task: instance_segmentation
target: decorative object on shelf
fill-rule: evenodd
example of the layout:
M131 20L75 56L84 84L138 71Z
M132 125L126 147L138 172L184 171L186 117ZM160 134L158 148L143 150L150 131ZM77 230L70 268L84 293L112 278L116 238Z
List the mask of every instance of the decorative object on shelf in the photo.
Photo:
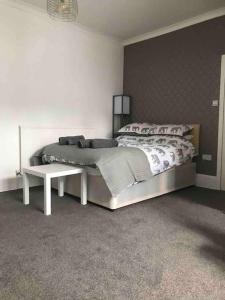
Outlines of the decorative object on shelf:
M78 13L78 5L77 0L47 0L47 11L50 16L55 19L63 21L71 22L76 20Z
M116 135L116 132L122 127L131 122L131 97L126 95L117 95L113 96L113 114L112 119L113 137L117 136Z

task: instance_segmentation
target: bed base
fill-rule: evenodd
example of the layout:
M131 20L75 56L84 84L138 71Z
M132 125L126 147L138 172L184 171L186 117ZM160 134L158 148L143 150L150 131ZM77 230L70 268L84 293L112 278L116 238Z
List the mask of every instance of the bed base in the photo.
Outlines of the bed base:
M158 175L152 177L150 180L138 183L126 189L116 197L112 197L112 196L101 175L98 176L91 174L88 175L88 201L113 210L132 204L159 196L170 192L194 185L195 185L196 171L196 163L190 162L183 165L172 168ZM70 194L80 197L81 193L80 188L80 178L72 176L69 176L65 184L65 191Z

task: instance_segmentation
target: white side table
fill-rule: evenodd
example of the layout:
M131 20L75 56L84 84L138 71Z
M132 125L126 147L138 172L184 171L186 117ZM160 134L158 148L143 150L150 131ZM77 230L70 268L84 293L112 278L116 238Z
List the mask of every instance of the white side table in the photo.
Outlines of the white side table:
M58 178L58 194L60 197L64 196L64 184L65 176L77 174L81 174L81 204L86 206L87 202L87 175L86 171L82 168L77 167L63 164L54 163L54 164L43 165L31 167L23 168L23 201L24 205L29 205L29 175L40 177L44 179L44 215L51 215L51 178Z

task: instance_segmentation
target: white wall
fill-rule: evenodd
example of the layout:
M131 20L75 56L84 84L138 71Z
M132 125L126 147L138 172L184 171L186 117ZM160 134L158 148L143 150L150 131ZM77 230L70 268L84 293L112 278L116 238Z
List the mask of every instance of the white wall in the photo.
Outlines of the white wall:
M111 126L112 94L122 93L123 59L123 48L120 42L99 34L81 28L72 24L55 22L43 13L36 12L32 9L16 4L9 0L0 0L0 191L18 188L18 181L15 175L15 171L18 167L19 161L19 142L18 125L50 127L94 127L96 136L106 136L111 134Z

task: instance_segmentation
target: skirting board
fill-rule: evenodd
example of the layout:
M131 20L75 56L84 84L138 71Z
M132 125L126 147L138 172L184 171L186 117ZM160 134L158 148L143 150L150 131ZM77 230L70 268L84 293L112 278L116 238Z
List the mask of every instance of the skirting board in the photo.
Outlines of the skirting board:
M0 192L4 192L14 190L20 189L23 187L22 176L17 176L19 177L14 177L0 180ZM43 184L41 179L33 177L30 181L30 187L33 187L38 186Z
M220 181L218 177L216 176L211 176L203 174L196 174L196 186L210 189L219 190L220 190Z

